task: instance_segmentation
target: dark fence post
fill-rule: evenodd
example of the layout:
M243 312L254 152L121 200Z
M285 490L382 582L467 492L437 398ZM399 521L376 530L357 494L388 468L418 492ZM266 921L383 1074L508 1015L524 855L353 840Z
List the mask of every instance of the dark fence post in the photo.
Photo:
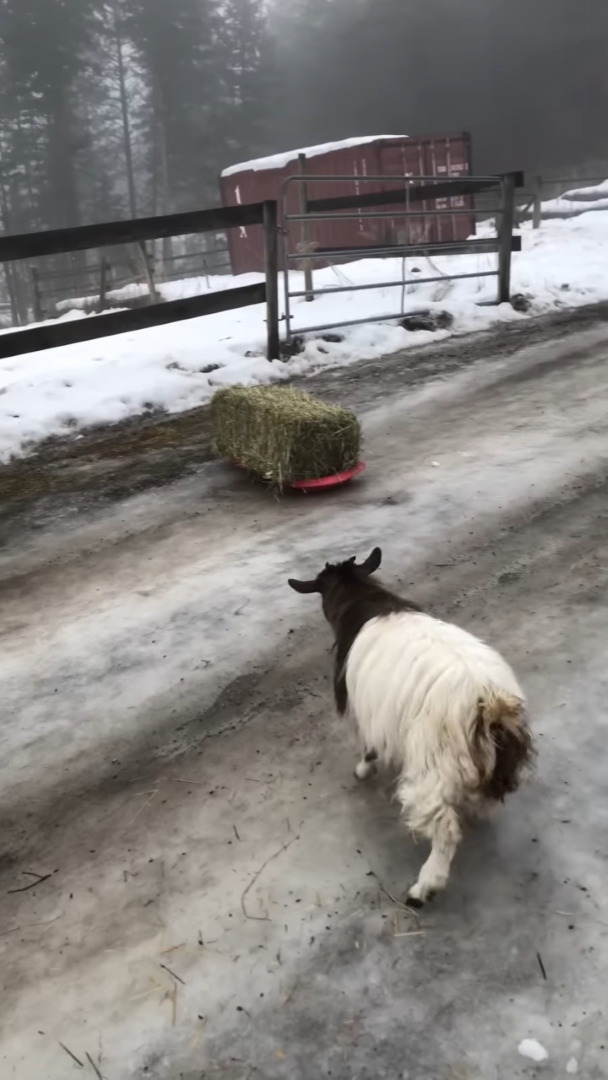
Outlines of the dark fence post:
M535 177L534 199L533 214L533 229L537 230L540 228L542 219L542 201L543 181L541 175Z
M510 286L513 228L515 215L515 186L516 178L513 172L501 175L501 187L502 193L500 222L499 220L498 237L499 248L498 255L498 303L508 303L510 299Z
M277 205L276 201L265 201L263 208L263 222L265 241L266 310L267 326L267 359L271 361L280 357L279 319L278 269L278 224Z

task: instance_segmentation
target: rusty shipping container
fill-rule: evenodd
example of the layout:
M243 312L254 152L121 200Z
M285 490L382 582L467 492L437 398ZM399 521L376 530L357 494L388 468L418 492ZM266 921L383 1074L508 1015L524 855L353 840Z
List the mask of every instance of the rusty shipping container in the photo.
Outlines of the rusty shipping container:
M393 189L396 182L364 182L365 176L434 177L459 177L471 174L471 140L467 133L421 137L383 136L354 139L297 150L232 166L223 172L220 181L223 206L231 206L268 200L278 200L280 216L283 185L288 177L300 174L300 154L306 157L307 195L309 200ZM419 202L420 214L409 218L361 218L313 220L306 226L306 234L299 222L289 224L289 250L294 253L312 248L344 249L366 247L397 246L405 242L430 244L464 240L475 233L474 214L451 214L449 210L473 208L470 195ZM258 227L229 231L228 240L233 273L262 272L264 267L264 249L262 229ZM299 184L287 185L287 213L299 213ZM352 176L353 180L326 182L314 180L314 176ZM424 212L435 209L447 211L439 216L430 216ZM348 261L332 257L331 262ZM315 266L325 265L315 259Z

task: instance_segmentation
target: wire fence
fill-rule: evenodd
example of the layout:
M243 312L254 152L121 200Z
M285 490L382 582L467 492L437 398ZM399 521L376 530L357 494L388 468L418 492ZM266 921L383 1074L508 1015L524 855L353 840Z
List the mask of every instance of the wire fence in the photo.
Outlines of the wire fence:
M184 251L178 254L156 253L152 246L138 246L130 252L119 251L110 256L101 253L96 261L73 266L46 267L43 260L29 265L29 279L31 298L31 321L40 322L72 309L101 312L118 307L135 307L147 302L153 303L162 293L162 285L186 279L204 279L207 289L211 288L213 277L229 274L231 270L228 248L225 241L213 247Z

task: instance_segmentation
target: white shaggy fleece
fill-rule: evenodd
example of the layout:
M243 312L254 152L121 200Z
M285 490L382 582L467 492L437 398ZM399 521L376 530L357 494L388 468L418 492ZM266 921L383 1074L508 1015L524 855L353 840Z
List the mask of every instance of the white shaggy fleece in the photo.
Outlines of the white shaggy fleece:
M433 841L435 855L420 889L409 896L422 900L426 894L445 886L450 862L461 835L461 817L484 810L479 771L472 753L473 739L481 709L494 716L525 706L524 694L510 666L495 650L460 628L422 613L404 612L373 618L362 627L353 644L345 666L349 708L357 724L364 749L373 749L381 761L400 770L397 794L407 826ZM373 768L362 761L356 773L362 780Z

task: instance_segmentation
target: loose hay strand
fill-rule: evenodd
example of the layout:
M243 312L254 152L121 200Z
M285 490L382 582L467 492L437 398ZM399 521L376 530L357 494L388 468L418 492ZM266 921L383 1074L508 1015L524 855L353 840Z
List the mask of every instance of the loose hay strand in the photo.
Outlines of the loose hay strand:
M359 422L353 413L343 407L323 402L297 388L280 386L258 387L233 386L219 389L212 399L211 406L215 451L219 456L232 458L248 470L280 488L290 481L318 479L350 469L358 463L361 437Z

